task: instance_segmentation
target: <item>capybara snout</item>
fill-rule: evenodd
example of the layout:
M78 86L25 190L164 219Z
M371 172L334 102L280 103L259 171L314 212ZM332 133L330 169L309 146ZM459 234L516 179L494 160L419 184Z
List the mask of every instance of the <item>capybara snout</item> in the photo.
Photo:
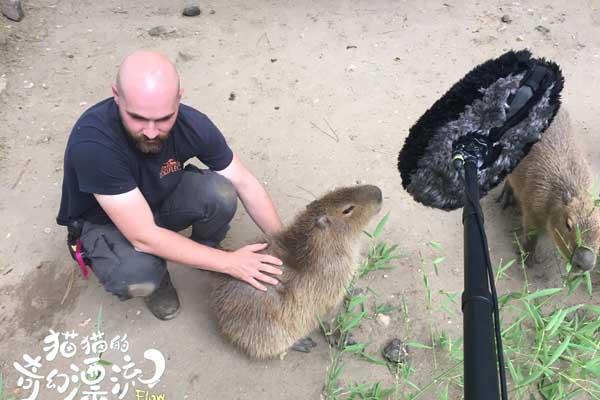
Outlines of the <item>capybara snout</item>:
M585 271L590 271L595 267L597 256L596 252L586 247L577 247L573 253L573 256L571 262L574 267L580 270Z
M553 237L556 246L565 257L576 269L587 271L594 268L598 250L600 246L600 211L595 206L592 196L588 193L587 182L580 182L578 186L572 183L568 189L563 189L563 193L554 200L554 206L550 208L548 227ZM566 175L563 180L572 179L572 175ZM578 172L579 177L587 175L582 172Z

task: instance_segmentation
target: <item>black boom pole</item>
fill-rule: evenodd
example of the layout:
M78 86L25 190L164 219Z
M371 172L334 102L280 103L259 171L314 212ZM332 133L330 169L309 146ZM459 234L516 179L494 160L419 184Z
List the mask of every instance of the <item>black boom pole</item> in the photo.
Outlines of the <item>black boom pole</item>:
M478 169L475 161L468 158L464 164L465 178L465 202L463 210L464 240L464 291L462 297L464 352L464 388L465 400L499 400L498 373L493 324L493 302L489 286L486 266L489 264L489 256L485 248L486 244L481 231L483 227L483 219L479 204Z

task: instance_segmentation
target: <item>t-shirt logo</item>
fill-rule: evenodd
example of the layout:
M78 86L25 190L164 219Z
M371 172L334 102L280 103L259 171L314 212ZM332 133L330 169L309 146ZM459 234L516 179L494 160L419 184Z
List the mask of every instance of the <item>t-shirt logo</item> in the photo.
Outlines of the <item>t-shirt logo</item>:
M167 175L181 170L181 162L177 160L171 159L170 159L164 163L161 167L160 174L160 178L162 178Z

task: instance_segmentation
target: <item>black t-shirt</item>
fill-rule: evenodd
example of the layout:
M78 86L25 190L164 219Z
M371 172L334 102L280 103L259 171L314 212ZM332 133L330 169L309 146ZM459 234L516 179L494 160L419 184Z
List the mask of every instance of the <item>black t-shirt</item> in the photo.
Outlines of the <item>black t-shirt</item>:
M127 192L135 188L139 188L152 210L156 210L162 202L173 190L181 179L183 164L192 157L196 157L212 170L222 170L232 162L233 154L224 137L215 125L203 114L188 106L180 104L176 121L161 152L156 154L145 154L137 149L122 125L117 106L112 97L90 107L77 121L69 137L64 158L64 173L61 204L56 223L66 226L72 219L81 219L100 224L109 223L109 219L92 194L114 195Z

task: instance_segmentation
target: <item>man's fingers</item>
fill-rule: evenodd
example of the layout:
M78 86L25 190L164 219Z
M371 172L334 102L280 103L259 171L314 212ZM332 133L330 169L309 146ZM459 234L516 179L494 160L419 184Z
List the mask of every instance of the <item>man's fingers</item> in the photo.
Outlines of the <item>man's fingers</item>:
M268 245L268 243L256 243L258 244L253 244L245 246L243 248L250 251L255 252L265 249Z
M251 277L246 281L250 284L250 285L259 290L263 291L267 291L267 288L256 280L255 278Z
M259 272L254 278L263 282L268 283L272 285L276 285L280 282L278 280L268 275Z
M283 271L279 268L275 267L265 264L264 263L260 269L263 272L265 272L276 275L282 275Z
M281 260L273 256L265 254L261 256L261 262L263 263L267 263L280 266L281 265L283 264Z

